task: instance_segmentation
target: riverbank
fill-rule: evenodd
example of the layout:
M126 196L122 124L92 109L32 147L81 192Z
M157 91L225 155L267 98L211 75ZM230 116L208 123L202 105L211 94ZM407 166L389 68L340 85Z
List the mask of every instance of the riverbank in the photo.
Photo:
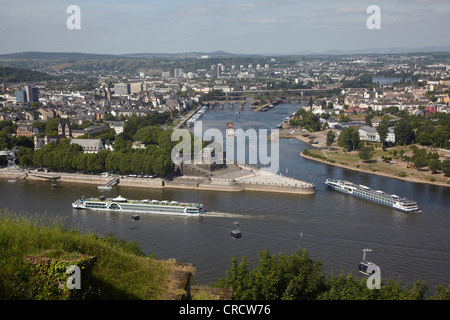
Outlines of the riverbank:
M330 146L326 146L326 138L328 130L310 133L304 131L298 128L284 127L279 131L279 138L294 138L310 146L315 148L307 150L311 155L307 155L303 152L299 155L307 159L355 171L387 177L410 182L441 186L450 187L450 177L445 177L442 172L433 173L427 169L418 170L414 168L408 168L408 163L392 156L395 149L398 154L401 149L404 149L406 155L412 156L412 152L408 146L394 147L384 151L380 148L375 148L374 159L366 162L359 158L358 153L342 151L342 148L338 147L336 141ZM391 158L389 161L384 161L383 156ZM441 160L446 159L443 155ZM446 151L448 157L450 152Z
M445 180L448 182L442 181L433 181L420 177L415 176L411 176L411 172L407 173L403 170L398 172L395 174L393 170L389 172L377 171L380 169L376 169L368 167L361 167L361 165L349 165L344 163L338 162L329 162L334 159L324 157L329 160L309 155L305 155L303 151L300 154L303 158L323 163L329 165L335 166L355 171L387 177L410 182L427 184L439 186L450 187L449 179ZM404 171L405 176L397 175ZM431 178L433 178L430 173Z
M314 184L303 181L266 172L260 169L232 164L223 169L213 171L211 176L191 176L187 175L176 177L170 179L156 178L142 178L125 176L121 175L117 176L107 176L91 174L69 173L46 173L36 172L18 169L14 170L0 169L0 178L7 179L12 182L16 182L23 179L47 181L57 181L62 184L69 183L82 183L95 184L99 186L103 186L113 179L119 177L119 186L151 188L169 188L212 191L231 192L251 191L280 193L305 194L315 194L315 188Z

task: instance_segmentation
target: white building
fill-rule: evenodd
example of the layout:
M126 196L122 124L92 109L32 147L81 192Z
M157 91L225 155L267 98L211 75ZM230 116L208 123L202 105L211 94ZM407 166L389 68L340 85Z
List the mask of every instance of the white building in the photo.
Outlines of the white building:
M100 151L105 149L105 148L101 140L102 139L71 139L70 143L72 144L75 143L81 145L83 149L83 153L96 153Z
M380 137L376 129L372 127L364 125L366 126L363 126L358 129L360 140L374 142L381 142ZM395 135L393 127L389 127L387 136L385 140L386 142L395 143Z
M120 133L124 132L124 121L114 121L111 125L110 123L110 127L115 130L116 135L120 134Z

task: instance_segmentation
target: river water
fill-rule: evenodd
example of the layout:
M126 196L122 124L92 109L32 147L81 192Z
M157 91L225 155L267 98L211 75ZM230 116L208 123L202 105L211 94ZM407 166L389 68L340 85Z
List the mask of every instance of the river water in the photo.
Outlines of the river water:
M72 210L71 203L82 196L96 196L100 193L96 185L59 183L59 188L51 189L50 182L23 180L13 184L4 179L0 180L0 207L33 215L59 216L68 226L105 235L110 232L128 241L135 240L146 254L154 253L158 259L174 258L178 261L193 263L197 270L193 280L196 284L207 284L225 276L226 270L230 268L232 258L247 257L253 267L258 263L258 252L268 249L271 254L283 253L289 255L299 248L306 248L311 258L323 262L323 273L352 273L358 277L363 277L356 268L362 257L362 249L369 248L373 250L367 257L380 267L382 278L395 277L411 285L415 279L425 280L433 294L436 284L449 285L448 271L450 267L450 188L412 183L384 177L356 172L304 159L298 155L307 145L295 139L279 139L280 171L285 175L315 183L317 192L313 195L299 195L275 193L243 192L225 192L176 189L148 189L116 186L110 191L103 191L107 197L121 196L132 199L149 199L172 200L203 203L209 212L203 217L191 217L156 215L141 215L140 221L132 221L129 213L111 213ZM237 127L258 129L263 128L273 129L288 116L299 109L301 104L280 104L268 112L255 112L244 106L238 119L235 113L241 109L216 108L207 112L202 119L204 128L214 127L225 130L227 121L233 121ZM423 213L407 214L331 190L323 183L326 178L344 179L416 200ZM243 237L236 240L229 236L235 221L239 222Z

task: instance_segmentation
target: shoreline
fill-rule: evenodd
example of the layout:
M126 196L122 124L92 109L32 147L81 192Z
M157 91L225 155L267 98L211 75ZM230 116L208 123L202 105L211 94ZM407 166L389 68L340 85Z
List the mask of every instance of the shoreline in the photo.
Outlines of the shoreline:
M346 165L339 164L337 163L333 163L317 158L305 155L303 152L300 152L299 155L306 159L316 161L321 163L346 169L359 172L376 175L406 181L406 182L419 183L437 186L450 187L450 184L441 183L439 182L425 181L422 179L413 178L409 177L402 177L396 176L386 173L377 171L375 172Z
M332 163L328 161L306 155L301 152L300 151L299 155L306 159L307 159L325 164L342 168L354 171L370 174L391 178L408 182L426 184L436 186L446 187L450 187L450 183L431 181L413 177L402 177L394 175L380 171L375 171L364 169L353 167L355 166L344 165L336 162ZM286 129L281 133L280 133L278 138L294 138L304 143L309 146L317 148L323 148L327 147L323 140L324 135L316 132L311 134L305 134L301 132L289 134ZM318 143L314 144L311 143L315 138ZM301 129L295 129L296 132ZM450 176L447 180L450 181Z

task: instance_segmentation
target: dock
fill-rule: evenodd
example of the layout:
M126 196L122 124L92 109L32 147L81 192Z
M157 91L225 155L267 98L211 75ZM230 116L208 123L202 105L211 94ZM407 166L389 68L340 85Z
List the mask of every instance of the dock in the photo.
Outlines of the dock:
M9 179L8 182L14 183L18 181L16 180L22 179L20 178L26 179L28 175L27 173L22 173L24 174L21 174L12 179Z
M119 177L115 177L115 178L109 181L109 182L102 186L98 186L98 189L103 190L111 190L113 185L117 185L118 184L120 180Z

